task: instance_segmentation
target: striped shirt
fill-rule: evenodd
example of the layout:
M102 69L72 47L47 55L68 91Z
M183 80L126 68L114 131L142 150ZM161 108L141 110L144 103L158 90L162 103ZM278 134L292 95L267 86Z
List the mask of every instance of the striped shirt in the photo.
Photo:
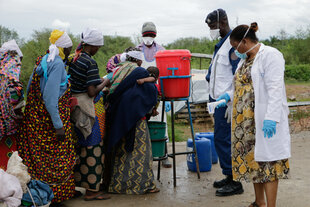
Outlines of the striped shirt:
M82 52L80 57L74 62L69 65L68 73L71 75L69 79L71 82L71 91L74 93L83 93L87 92L87 90L88 86L95 85L95 86L101 83L102 82L99 75L99 70L96 61L92 59L90 55L84 52Z

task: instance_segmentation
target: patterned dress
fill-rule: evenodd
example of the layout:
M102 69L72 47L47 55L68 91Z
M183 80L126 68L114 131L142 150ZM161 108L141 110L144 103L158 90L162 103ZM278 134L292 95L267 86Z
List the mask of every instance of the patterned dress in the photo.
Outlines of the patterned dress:
M113 171L109 188L109 193L138 194L143 194L150 190L154 190L156 186L154 182L154 175L152 169L152 162L153 164L150 136L146 120L141 120L137 122L135 136L134 147L133 151L129 153L125 148L125 141L123 141L120 147L116 151Z
M94 125L92 129L92 133L85 139L82 133L76 128L73 133L75 137L76 135L79 143L79 147L77 149L78 158L77 160L77 164L75 167L75 176L76 186L78 186L95 191L99 191L101 181L103 173L104 167L104 144L103 139L105 132L105 118L104 99L103 94L100 93L95 97L94 102L95 106L96 118Z
M17 147L16 146L15 131L16 133L16 123L14 118L15 116L14 110L10 100L11 98L10 92L7 90L8 86L8 78L7 78L2 74L0 74L0 129L0 168L6 170L7 163L13 151L16 151Z
M255 127L254 110L255 106L254 91L251 75L251 68L255 59L245 61L235 76L235 88L233 104L232 121L232 131L231 135L232 147L232 167L233 179L236 181L244 181L256 183L262 183L271 182L280 179L284 179L288 178L289 168L289 164L288 159L270 162L256 162L254 159L255 137Z
M65 130L65 138L62 142L58 140L55 131L51 118L45 106L40 89L40 77L34 72L27 98L27 102L24 113L24 118L20 126L19 133L19 139L17 140L19 153L22 158L25 165L28 166L28 171L32 178L43 181L49 184L54 194L54 199L51 201L57 203L64 201L73 197L75 188L73 172L76 156L74 146L74 141L72 137L70 119L70 111L68 99L72 96L69 85L67 90L59 99L58 105L59 109L59 114ZM42 56L37 59L37 66L40 63Z
M23 87L19 80L19 76L21 67L21 63L20 58L16 55L12 55L6 52L0 52L0 59L1 63L0 72L0 132L0 168L6 170L7 163L12 153L17 150L16 139L16 134L19 122L21 119L21 109L24 103Z

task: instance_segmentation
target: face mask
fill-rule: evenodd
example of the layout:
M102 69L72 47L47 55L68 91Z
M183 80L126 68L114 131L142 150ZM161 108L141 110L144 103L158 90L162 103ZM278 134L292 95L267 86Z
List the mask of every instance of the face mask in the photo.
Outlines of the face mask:
M236 50L234 51L236 56L241 59L246 59L247 57L246 53L240 53Z
M239 57L241 59L246 59L248 57L247 54L249 52L259 45L259 43L258 43L244 53L237 52L239 51L237 49L239 48L241 41L238 45L236 50L234 51L237 57Z
M152 45L154 41L154 38L152 37L142 37L142 39L145 45Z
M210 35L212 40L215 40L219 38L220 34L220 29L212 29L214 30L210 30Z
M220 20L219 17L219 12L217 9L217 29L214 29L210 30L210 35L212 40L215 40L219 38L220 36L219 21Z

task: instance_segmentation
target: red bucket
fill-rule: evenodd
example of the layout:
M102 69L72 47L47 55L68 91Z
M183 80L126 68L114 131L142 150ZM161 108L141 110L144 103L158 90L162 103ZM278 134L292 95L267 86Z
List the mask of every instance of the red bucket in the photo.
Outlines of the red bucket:
M174 78L163 78L160 86L163 90L165 98L184 98L189 97L190 79L190 61L191 55L189 50L163 50L157 52L155 56L156 58L156 64L159 69L160 73L159 77L172 76L172 75L177 76ZM179 77L184 76L186 77Z

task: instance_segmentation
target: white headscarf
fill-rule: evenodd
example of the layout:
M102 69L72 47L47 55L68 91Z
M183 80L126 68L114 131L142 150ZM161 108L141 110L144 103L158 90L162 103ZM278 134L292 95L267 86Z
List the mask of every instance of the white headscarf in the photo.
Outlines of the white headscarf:
M120 55L120 60L121 62L125 62L126 61L126 57L127 53L126 54L125 52Z
M130 51L125 54L130 55L128 56L132 57L136 59L141 60L143 61L143 57L142 54L144 54L140 51Z
M15 40L13 40L15 39L11 40L7 42L3 43L2 47L0 48L0 52L16 51L19 56L22 57L23 57L23 55Z
M85 43L89 45L96 46L100 46L104 45L104 40L102 32L101 33L98 29L92 28L87 28L86 31L85 29L81 35L81 40Z
M68 34L65 32L56 40L55 44L51 44L49 47L49 55L47 59L47 62L54 61L56 55L59 55L59 49L56 47L64 48L68 48L72 46L72 41Z

